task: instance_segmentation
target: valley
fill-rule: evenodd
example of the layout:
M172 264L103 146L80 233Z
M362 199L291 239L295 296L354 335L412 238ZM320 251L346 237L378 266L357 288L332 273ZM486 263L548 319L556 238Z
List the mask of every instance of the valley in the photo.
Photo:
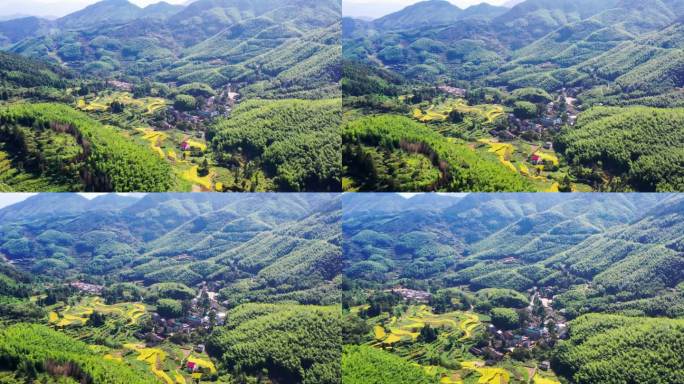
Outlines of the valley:
M681 143L680 119L681 7L673 1L657 0L652 9L630 1L605 0L592 2L528 0L509 8L485 4L462 9L444 0L427 0L374 20L343 18L343 85L345 120L343 125L344 189L348 191L436 191L585 192L589 191L628 192L680 191L681 165L675 147ZM400 122L390 123L373 139L352 133L358 123L373 131L382 123L364 117L405 116L421 124L425 138L405 138L402 148L389 143ZM418 185L405 182L399 168L421 180ZM402 162L405 156L423 157L419 164ZM474 160L487 165L487 170L472 171ZM382 162L375 152L385 154Z
M0 380L10 383L39 381L73 383L89 380L100 383L239 383L262 382L339 383L339 264L340 254L338 220L341 208L339 196L322 194L308 197L299 194L197 194L103 195L90 200L77 194L39 194L1 210L0 247ZM60 201L61 210L53 209L55 201Z
M21 125L13 121L3 121L0 143L1 189L6 191L189 192L338 191L340 187L337 130L339 119L339 1L315 2L303 0L257 4L236 0L202 0L182 7L161 3L143 8L121 0L104 0L54 21L29 17L0 22L0 97L0 114L9 115L25 104L45 103L43 109L62 108L64 119L49 122L35 141L15 135ZM129 141L129 148L106 156L125 158L130 165L124 175L114 175L91 164L99 162L77 130L56 129L56 123L69 126L86 117L112 131L114 141ZM50 153L60 140L73 141L72 136L78 143L69 146L79 155L45 159L30 152L35 148ZM241 125L246 117L253 126L243 128L244 137L228 144L223 136L230 135L230 126ZM311 127L308 113L324 115ZM287 119L275 120L283 113L291 113ZM151 168L160 175L146 175ZM30 126L20 131L33 133Z
M677 229L682 223L682 196L665 194L519 194L415 195L406 198L396 194L344 194L343 232L345 239L343 298L344 317L342 371L344 383L603 383L611 380L677 382L681 364L676 357L682 332L682 256L677 245L681 236ZM639 369L632 361L648 362Z

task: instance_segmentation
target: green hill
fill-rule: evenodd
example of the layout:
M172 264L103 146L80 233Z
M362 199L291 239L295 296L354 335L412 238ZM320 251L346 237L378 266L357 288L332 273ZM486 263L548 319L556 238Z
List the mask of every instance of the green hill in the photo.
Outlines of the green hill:
M421 367L414 365L398 356L373 348L365 346L345 346L342 358L342 378L345 383L359 384L362 383L391 383L410 384L423 384L434 383L435 379L427 375ZM384 367L379 371L377 367Z
M341 319L338 307L315 307L288 305L245 304L230 311L227 324L213 333L208 345L210 351L221 356L225 365L230 369L236 368L245 372L259 373L266 369L272 377L290 382L318 384L332 384L340 382L340 364L341 348L340 341Z
M113 276L122 281L141 281L148 285L175 281L192 287L204 281L220 282L221 294L231 298L233 306L245 301L292 301L315 304L336 302L336 288L341 256L339 233L337 229L341 206L338 197L323 195L308 198L286 194L265 199L257 195L150 195L136 201L88 201L82 198L64 204L63 211L47 215L40 214L54 205L54 199L42 193L15 207L11 206L0 211L3 223L0 251L35 274L56 277L74 277L80 273L95 276ZM26 205L31 207L32 214L25 210Z
M221 164L248 175L255 180L252 184L252 188L259 188L259 184L266 184L266 190L301 191L306 190L339 191L340 169L339 149L340 145L338 130L341 120L341 107L339 98L315 101L293 100L255 100L243 103L234 110L231 117L217 122L208 135L217 154L217 160ZM239 190L241 186L236 184L235 188Z
M386 115L367 117L349 122L343 126L344 160L347 175L360 190L391 191L479 191L483 192L502 191L528 191L532 189L527 181L501 164L494 156L486 157L478 154L464 142L444 137L424 125L402 116ZM392 177L398 172L404 172L408 174ZM393 157L386 161L389 156Z
M613 178L612 183L618 188L642 191L677 191L684 189L682 170L682 153L679 148L684 139L681 128L684 117L683 111L679 109L660 109L641 107L617 108L603 108L597 107L580 115L577 127L566 129L557 139L556 148L563 153L571 164L588 168L598 166Z
M143 9L123 0L105 0L52 22L50 33L30 30L25 36L9 35L5 37L14 43L9 50L23 55L47 58L75 69L84 74L103 76L132 76L142 79L153 77L161 80L184 83L203 82L219 88L229 84L252 85L251 92L263 96L279 95L282 88L292 96L303 97L338 94L333 85L339 81L339 29L337 22L340 11L340 2L335 0L321 1L301 0L251 2L240 0L199 0L181 8L161 4ZM0 23L0 34L4 27Z
M678 317L684 309L684 291L680 288L684 277L681 272L684 261L678 253L681 247L682 200L672 195L624 194L549 196L512 194L499 196L475 196L457 199L445 208L427 210L411 207L410 199L400 210L353 210L344 216L343 230L347 241L345 247L345 275L357 285L391 285L405 280L418 279L443 287L469 286L474 289L489 288L505 288L524 291L535 286L550 287L558 292L555 305L572 317L588 312L606 312ZM354 207L357 196L344 197Z
M104 126L82 113L60 104L14 104L0 109L0 141L3 145L3 150L8 153L12 168L16 168L18 163L22 163L22 168L36 178L50 178L50 188L62 189L70 191L166 191L172 186L174 181L168 165L150 150L132 143L111 127ZM41 190L31 189L31 183L27 184L23 175L13 175L10 171L3 180L10 187L21 190Z
M681 340L684 335L684 324L682 320L656 319L602 315L586 315L571 322L571 332L569 340L561 342L555 353L553 364L556 370L574 382L591 383L605 382L619 378L626 381L637 382L652 381L660 383L680 382L684 366L678 356L683 353Z
M68 377L77 382L88 380L99 383L134 383L144 384L157 382L151 373L144 374L121 364L93 355L93 351L85 343L78 341L45 326L32 324L16 324L0 330L0 355L3 361L2 368L16 371L20 374L34 377L38 373L56 374L58 372L64 372L60 376Z
M107 194L89 199L80 195L37 194L0 210L0 383L146 383L195 381L228 383L257 381L336 384L340 382L341 326L339 295L341 254L340 197L333 194Z
M629 68L621 68L635 55L625 53L627 44L649 45L654 38L649 35L679 36L674 25L683 14L681 8L671 2L656 1L648 8L637 2L611 0L597 1L564 1L528 0L499 15L497 10L487 11L498 15L490 20L478 20L460 15L462 22L443 25L435 15L422 30L408 33L413 27L409 24L392 29L380 25L382 20L401 20L404 14L436 15L434 12L417 12L420 7L426 8L436 2L421 3L371 23L363 23L345 20L343 31L344 56L351 59L373 62L374 58L410 77L430 81L443 77L462 80L485 80L492 85L507 85L516 88L542 84L548 90L557 90L563 87L582 85L589 88L598 85L595 72L588 69L611 56L626 63L603 64L607 68L613 68L625 77L616 92L631 93L630 83L641 80L641 86L661 84L668 76L654 78L675 68L679 61L673 55L667 62L671 67L661 68L665 62L647 54L639 56L654 60L650 71L644 70L650 77L629 76ZM662 87L671 90L673 86L666 81ZM414 15L410 20L422 20ZM446 18L449 12L440 12Z
M398 12L383 17L373 21L374 27L380 30L407 30L422 27L449 24L457 21L461 16L464 11L447 1L443 0L428 0L411 5Z

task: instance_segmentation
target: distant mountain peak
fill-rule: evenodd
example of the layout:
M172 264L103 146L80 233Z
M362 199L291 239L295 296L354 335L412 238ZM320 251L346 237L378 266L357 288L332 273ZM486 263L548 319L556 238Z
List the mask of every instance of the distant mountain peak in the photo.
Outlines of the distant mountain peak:
M510 8L512 8L519 4L523 3L526 0L509 0L503 4L503 7Z
M399 11L375 20L374 24L378 27L384 29L409 29L419 27L425 25L433 25L448 24L457 21L464 11L450 2L445 0L425 0L411 5Z
M130 21L140 16L143 9L127 0L103 0L78 11L70 14L58 19L59 23L67 27L84 27L101 24L110 24Z

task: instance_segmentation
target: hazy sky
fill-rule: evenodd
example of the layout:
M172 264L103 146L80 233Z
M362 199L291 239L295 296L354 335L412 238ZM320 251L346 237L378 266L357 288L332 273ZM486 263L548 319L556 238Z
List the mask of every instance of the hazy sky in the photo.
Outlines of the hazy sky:
M59 17L74 12L99 1L100 0L0 0L0 16L15 15L29 15ZM422 0L343 0L343 12L345 16L359 17L364 16L377 18L389 13L397 11L411 4ZM462 8L485 2L496 5L503 5L510 0L448 0ZM145 6L156 3L162 0L128 0L140 6ZM189 0L164 0L173 4L185 4Z
M361 17L369 17L376 18L399 10L407 6L423 0L343 0L343 12L344 16ZM476 5L485 2L495 5L502 5L509 2L509 0L448 0L461 8L466 8L472 5Z
M438 193L436 194L441 195L449 197L458 198L464 197L469 194L467 193ZM409 199L417 195L425 194L427 193L397 193L401 196L407 199Z
M37 193L0 193L0 209L10 205L18 203L36 194ZM101 195L106 195L106 193L78 193L81 195L91 200ZM121 195L124 195L141 197L145 195L144 193L121 193Z
M59 17L80 10L87 6L97 2L100 0L0 0L0 15L10 15L23 14L41 16L50 16ZM141 6L145 6L159 2L161 0L129 0L130 2ZM164 0L172 4L184 4L188 0Z

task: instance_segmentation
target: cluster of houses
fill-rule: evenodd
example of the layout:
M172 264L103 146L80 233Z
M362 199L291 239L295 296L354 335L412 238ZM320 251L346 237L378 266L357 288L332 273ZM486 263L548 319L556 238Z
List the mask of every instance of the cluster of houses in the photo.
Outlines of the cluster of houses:
M491 130L490 134L505 140L512 140L528 132L534 133L540 135L547 131L552 130L557 131L567 124L571 126L575 126L578 116L578 112L575 105L576 99L570 96L577 93L578 89L563 89L557 101L552 101L546 104L546 108L542 116L534 119L521 119L517 117L512 113L508 115L508 129L502 130ZM567 113L567 119L562 118ZM562 104L565 107L561 108Z
M552 291L534 288L530 291L533 295L530 305L526 308L528 321L521 328L514 331L499 329L492 324L488 324L487 331L489 338L488 345L482 348L472 347L468 352L485 359L488 365L492 365L502 360L507 354L512 352L516 349L525 349L530 350L539 344L554 345L557 339L564 339L568 337L568 327L563 316L553 309ZM539 367L543 370L548 370L551 366L546 362L542 362ZM544 311L538 311L537 306L542 306ZM536 315L541 312L543 315Z
M466 89L454 87L446 85L441 85L437 87L437 89L452 96L460 98L465 98L467 95L467 91Z
M514 330L507 330L499 329L493 324L487 325L488 344L483 347L473 347L469 349L470 353L485 360L486 365L492 366L504 359L506 355L518 349L532 350L538 344L554 345L557 339L564 339L568 337L568 328L564 318L561 313L555 311L552 306L553 302L553 290L533 288L530 292L533 296L526 310L528 314L528 319L520 329ZM550 370L550 365L549 361L544 361L539 364L540 370ZM540 310L539 306L543 307L543 311Z
M132 92L133 90L133 84L127 82L116 80L107 80L107 85L121 91Z
M206 99L199 107L200 107L198 111L193 111L192 114L201 120L207 120L223 116L224 117L228 117L240 96L239 93L233 91L231 86L229 85L220 91L218 95L212 96Z
M153 327L151 334L146 335L142 334L136 335L139 339L146 339L149 344L157 344L172 336L177 333L184 333L189 335L194 331L200 328L207 329L215 325L224 325L226 318L226 313L222 304L217 301L218 293L212 290L212 285L204 282L200 285L199 294L190 301L191 305L190 309L186 315L181 318L164 318L158 313L154 312L151 316ZM208 306L203 305L208 301ZM213 319L211 313L215 315Z
M482 348L472 347L469 352L484 359L486 364L491 366L504 359L507 353L513 352L516 348L529 350L535 347L539 343L543 341L550 345L554 342L547 326L548 322L541 326L537 324L531 324L515 332L508 330L502 330L491 324L487 327L487 332L490 338L489 345ZM559 323L555 325L556 337L561 338L567 337L567 327L565 323ZM539 367L544 370L548 370L550 366L548 362L542 362Z
M152 125L161 130L167 130L182 124L189 125L196 130L201 130L202 125L206 122L219 117L228 117L232 111L233 107L238 101L240 97L239 93L232 90L231 86L228 86L221 90L218 95L209 97L203 100L198 106L198 110L188 111L181 111L174 108L169 108L164 120L151 122Z
M84 293L94 295L100 295L104 288L104 286L100 285L92 284L79 281L69 282L69 286L78 290Z
M557 339L564 339L568 337L568 327L562 311L555 311L552 306L553 302L553 289L534 288L529 293L533 295L529 306L525 309L528 313L527 320L522 328L515 330L498 329L493 323L487 326L488 343L483 347L474 346L469 349L470 353L485 360L486 365L492 366L504 359L506 355L518 349L532 350L538 344L554 345ZM401 296L404 300L422 303L428 303L431 297L429 292L400 287L396 287L387 291ZM550 370L550 364L547 360L539 363L539 368L543 370ZM509 257L502 260L503 263L514 263L518 261L515 257Z
M400 295L404 300L417 302L422 303L428 303L432 295L429 292L416 290L400 287L396 287L390 290L392 293Z

